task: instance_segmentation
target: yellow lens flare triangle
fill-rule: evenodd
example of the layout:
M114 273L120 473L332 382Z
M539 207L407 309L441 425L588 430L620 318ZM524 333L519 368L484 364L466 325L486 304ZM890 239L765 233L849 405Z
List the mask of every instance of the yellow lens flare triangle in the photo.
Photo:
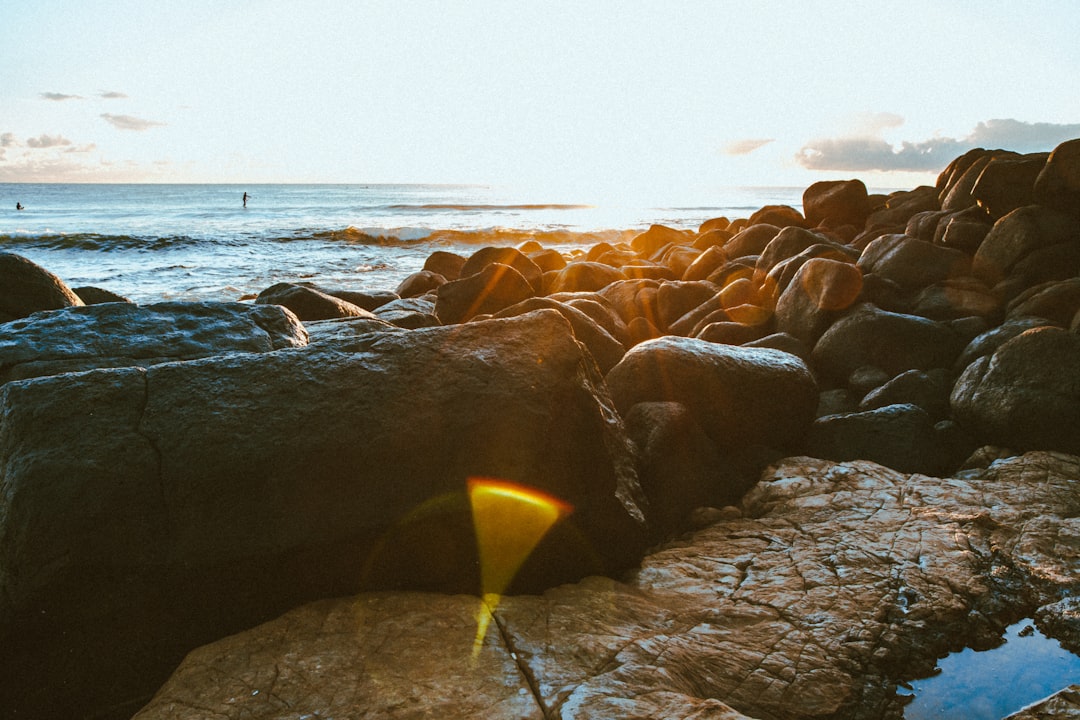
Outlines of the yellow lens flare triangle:
M556 522L572 512L572 506L540 491L507 481L487 478L470 478L467 483L477 543L481 574L481 588L483 599L477 618L478 630L473 649L474 660L478 654L500 598L530 554Z

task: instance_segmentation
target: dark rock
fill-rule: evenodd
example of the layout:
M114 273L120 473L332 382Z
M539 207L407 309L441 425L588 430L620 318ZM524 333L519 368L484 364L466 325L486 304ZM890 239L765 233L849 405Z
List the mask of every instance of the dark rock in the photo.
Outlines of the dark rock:
M1036 203L1080 217L1080 139L1073 139L1058 145L1050 155L1043 169L1036 180L1032 197Z
M554 295L550 298L582 311L596 322L621 344L625 347L629 344L629 332L625 324L611 305L604 297L593 293L576 296L574 294Z
M777 332L745 343L745 347L758 348L771 348L792 354L806 362L810 355L810 347L794 336L781 332Z
M650 279L628 279L613 283L598 291L599 295L606 299L621 318L629 326L636 318L643 318L656 328L660 328L659 313L657 306L658 290L661 282Z
M16 254L0 251L0 323L25 317L35 312L84 305L83 301L57 276L26 258Z
M866 185L858 179L845 181L822 181L811 184L803 193L802 200L807 222L811 226L839 227L845 225L852 225L862 229L870 212L870 207Z
M941 196L941 208L948 211L960 210L977 205L977 200L972 192L979 178L990 163L997 159L1004 159L1011 160L1020 156L1015 152L1002 150L989 150L977 149L971 152L971 161L961 172L957 172L945 188Z
M255 304L272 305L279 305L287 308L303 321L323 320L335 318L358 317L372 317L371 313L351 303L332 296L312 287L290 283L278 283L262 291L255 300Z
M683 316L668 326L668 334L680 336L690 336L712 322L725 322L731 320L724 308L722 295L718 293L711 298L688 312Z
M984 220L971 220L963 217L968 211L955 213L941 221L933 240L935 244L954 249L970 254L974 254L989 232L992 225Z
M815 419L807 435L805 446L808 455L829 460L866 460L882 464L900 472L934 474L944 471L946 452L929 415L915 404L893 405L863 412L832 415Z
M318 289L327 294L350 303L365 310L374 311L391 302L399 299L398 295L394 292L382 290L365 290L359 291L331 288L318 287Z
M951 398L954 415L961 424L973 432L981 443L1002 445L1019 449L1050 449L1080 454L1080 335L1054 326L1029 330L1005 342L989 357L983 356L970 364L956 383Z
M715 245L704 250L687 269L682 276L684 281L697 281L704 280L728 261L729 257L723 246Z
M1080 598L1074 597L1068 597L1061 600L1044 606L1039 609L1034 618L1039 627L1046 635L1058 639L1064 648L1075 654L1080 654ZM1077 710L1080 711L1080 702L1077 702Z
M422 270L411 274L401 281L395 291L400 298L409 298L422 296L428 293L436 291L439 287L447 282L447 278L435 272L428 270Z
M859 299L862 288L862 274L856 265L824 258L812 258L803 264L781 295L776 307L776 326L779 331L787 333L812 346L836 319Z
M535 293L543 291L542 278L543 272L536 264L520 251L515 248L499 247L485 247L478 250L471 255L460 269L459 279L464 279L477 274L493 264L499 264L511 267L519 273L532 287Z
M340 348L309 348L128 369L104 370L10 383L0 392L0 475L5 503L0 526L0 688L6 709L18 717L85 717L152 691L192 647L264 621L309 599L352 593L363 587L417 587L478 593L475 541L465 483L469 477L499 478L542 490L573 506L573 513L550 531L519 571L509 591L532 592L598 572L617 572L638 560L646 540L631 447L605 390L561 314L547 310L507 320L366 336Z
M792 226L806 227L807 222L803 215L795 209L786 205L767 205L754 212L748 220L748 226L759 224L769 224L781 228Z
M817 233L805 229L792 226L782 229L760 252L756 267L763 274L768 274L776 265L782 261L800 254L808 248L823 243L824 237Z
M960 251L940 246L903 235L884 235L868 243L857 264L865 274L873 273L885 278L908 290L920 289L938 282L969 274L971 261L968 255Z
M597 291L615 282L626 279L625 275L618 269L603 263L588 261L574 261L567 264L563 269L545 274L544 279L544 290L549 294L564 292L590 292Z
M716 296L720 289L708 281L672 281L661 283L657 290L656 302L658 319L661 327L666 329L687 313Z
M424 327L433 327L441 324L435 313L435 303L429 294L428 296L401 298L381 306L374 311L377 318L401 328L408 329L414 329Z
M781 228L775 224L765 223L756 223L750 225L732 237L724 246L725 255L729 258L738 258L746 256L758 256L765 248L780 232Z
M535 295L535 289L524 276L512 267L498 263L490 263L478 272L440 286L436 291L435 314L443 324L453 324L465 322L478 315L496 312Z
M688 407L700 425L721 450L742 450L752 445L789 446L800 438L813 416L817 403L818 390L813 377L804 363L795 356L780 351L723 345L692 338L665 337L640 344L628 351L621 362L607 374L606 380L617 408L624 413L641 401L679 402Z
M815 417L820 418L840 414L849 414L858 411L858 398L849 390L845 388L834 388L822 391L819 395L819 400Z
M445 251L434 251L426 259L422 270L442 276L446 280L458 280L461 276L461 268L466 263L466 258L458 254Z
M873 410L891 405L908 404L917 406L926 412L933 421L949 418L950 410L950 396L953 378L948 370L939 368L928 371L913 370L902 373L884 384L869 392L858 405L858 410L862 411Z
M552 309L560 313L570 324L577 340L584 344L596 362L601 374L605 374L620 361L625 353L625 347L610 335L602 326L581 310L570 305L547 298L530 298L494 314L496 318L505 318L518 316L541 309Z
M853 370L847 379L847 387L858 401L859 400L888 382L894 375L878 367L871 365L863 365Z
M910 310L911 314L942 321L971 317L976 317L999 320L1002 314L1001 304L995 294L981 282L971 277L964 277L936 283L922 290L915 298Z
M971 191L971 195L992 220L996 220L1018 208L1033 203L1033 189L1036 179L1044 168L1049 153L1033 153L1016 156L1005 156L1001 155L991 158L979 175Z
M994 293L1008 301L1012 301L1019 295L1033 287L1050 281L1070 279L1080 275L1080 242L1071 240L1034 250L1014 265L1006 279L994 286Z
M994 284L1008 276L1017 264L1034 251L1065 243L1076 244L1080 235L1080 219L1052 209L1033 205L1020 208L998 220L979 247L973 259L972 272L978 278L989 284Z
M1080 278L1072 278L1067 280L1056 281L1036 286L1015 298L1007 307L1007 318L1025 317L1037 317L1049 319L1053 324L1068 327L1076 314L1080 309Z
M165 302L140 306L128 303L111 303L73 307L35 315L0 326L0 382L100 368L148 366L165 362L194 359L230 353L262 353L284 348L305 346L309 335L294 314L282 306L215 302Z
M886 232L901 232L908 222L915 214L927 211L935 211L940 209L936 188L928 186L921 186L912 190L895 192L889 195L884 208L872 212L866 221L866 232L852 243L859 247L863 247L877 236Z
M710 342L731 345L743 345L762 338L768 333L769 328L764 325L749 325L731 321L720 321L709 323L695 333L693 337Z
M864 302L848 315L833 323L817 342L811 355L813 366L827 377L844 382L856 368L869 365L881 368L892 377L907 370L950 367L962 349L960 340L950 328L940 323L920 317L885 311Z
M788 286L795 275L808 260L816 258L822 258L854 265L859 257L859 252L851 248L837 245L831 242L821 242L810 246L793 256L779 261L769 271L765 278L761 279L759 275L754 278L762 286L762 291L771 294L774 303Z
M988 329L978 335L968 343L957 359L953 367L957 373L961 372L970 364L979 358L992 355L1004 343L1030 329L1055 325L1047 319L1035 317L1014 317L1005 320L1001 325Z
M631 319L627 324L628 340L627 346L633 346L646 341L660 337L664 334L649 318L643 316L639 316Z
M89 305L100 304L112 302L132 303L130 299L109 290L91 286L80 286L71 290L84 304Z
M746 489L723 461L712 442L702 430L686 406L672 402L643 402L632 407L625 419L627 433L638 448L638 471L642 488L648 501L655 537L664 537L686 529L688 516L694 509L704 506L719 506L737 501Z

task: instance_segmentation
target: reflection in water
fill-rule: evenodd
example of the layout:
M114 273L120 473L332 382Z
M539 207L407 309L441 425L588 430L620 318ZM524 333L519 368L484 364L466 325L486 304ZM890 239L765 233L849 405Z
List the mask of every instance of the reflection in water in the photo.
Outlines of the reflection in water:
M472 509L481 573L481 590L483 598L477 614L478 627L473 649L473 658L479 653L494 611L502 594L509 585L518 570L551 527L560 519L573 511L570 505L539 491L509 482L482 478L469 478L468 492Z
M1031 619L1024 619L1006 629L1005 643L993 649L979 652L968 649L950 655L939 662L940 674L910 683L914 699L905 709L904 720L954 719L975 720L998 720L1080 681L1080 657L1063 649L1057 641L1047 638L1034 627Z

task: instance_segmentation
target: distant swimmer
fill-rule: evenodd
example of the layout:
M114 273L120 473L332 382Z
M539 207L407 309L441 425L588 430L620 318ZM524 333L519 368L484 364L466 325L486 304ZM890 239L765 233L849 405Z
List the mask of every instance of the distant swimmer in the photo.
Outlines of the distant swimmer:
M16 205L16 210L19 211L23 210L24 208L19 201Z
M246 208L249 197L248 193L244 192L243 197L243 207L245 207Z

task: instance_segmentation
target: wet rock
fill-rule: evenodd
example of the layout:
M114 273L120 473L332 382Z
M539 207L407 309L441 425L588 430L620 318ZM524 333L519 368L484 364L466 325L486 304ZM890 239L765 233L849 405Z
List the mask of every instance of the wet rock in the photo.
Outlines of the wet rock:
M807 221L810 226L823 226L833 228L849 224L862 229L870 212L868 193L864 183L860 180L848 180L846 181L820 181L809 186L803 193L803 205Z
M361 336L352 343L158 365L148 369L101 370L6 384L0 398L0 475L4 500L0 530L0 689L20 688L19 706L3 691L4 707L38 708L31 717L66 717L150 690L191 647L263 621L314 598L352 593L365 586L474 592L478 586L475 541L464 483L468 477L500 478L543 490L573 505L573 514L546 537L515 578L514 592L532 590L633 564L644 547L645 533L632 450L601 381L561 314L546 310L507 320Z
M465 257L455 253L444 251L434 251L426 259L422 270L439 275L446 280L458 280L461 276L461 270L466 261Z
M113 302L132 303L130 299L106 289L90 286L80 286L71 290L87 305L99 304Z
M975 433L981 443L1002 445L1022 449L1049 449L1080 453L1080 363L1080 335L1055 327L1041 327L1026 331L1002 344L990 357L983 356L970 364L956 383L951 398L953 412L958 421Z
M910 309L911 314L934 320L945 321L975 317L987 319L996 323L1003 313L1001 303L994 292L979 281L970 277L963 277L934 284L921 290L916 296Z
M961 341L950 328L940 323L916 316L884 311L871 304L863 303L848 315L833 323L817 342L812 353L813 367L838 382L843 382L860 366L874 366L882 369L892 377L907 370L951 367L962 348Z
M865 248L858 262L859 267L865 274L874 273L893 282L906 290L915 290L951 278L967 275L970 269L970 258L965 253L902 235L885 235L874 240Z
M380 290L351 290L335 288L316 287L327 294L350 303L365 310L374 311L387 304L400 298L395 292Z
M369 317L371 313L353 304L330 295L316 288L305 285L289 283L278 283L262 291L255 300L255 304L278 305L288 308L302 321L309 321L351 317Z
M1074 684L1050 697L1010 715L1003 720L1071 720L1080 716L1080 684Z
M424 327L433 327L441 324L435 313L435 303L430 294L425 296L401 298L390 302L377 308L374 312L377 318L384 321L405 329L414 329Z
M1045 318L1054 324L1067 328L1080 308L1080 278L1073 278L1065 280L1056 281L1033 287L1013 300L1006 309L1008 318L1036 317Z
M661 327L667 328L687 313L716 296L720 289L713 284L706 281L689 282L685 281L662 282L657 290L656 302L658 319Z
M781 332L777 332L755 340L745 343L746 347L757 348L770 348L789 353L798 357L805 362L808 360L810 353L810 347L794 336Z
M956 361L954 368L957 372L961 372L977 359L986 356L992 355L1001 345L1028 330L1035 328L1055 325L1044 318L1030 317L1015 317L1006 320L999 326L991 328L981 333L969 342Z
M1046 635L1058 639L1063 647L1076 654L1080 654L1080 598L1074 597L1068 597L1041 607L1035 615L1035 621Z
M939 368L927 372L916 370L906 371L868 393L859 404L859 411L872 410L895 404L909 404L917 406L922 409L935 421L947 418L951 412L949 398L952 387L952 376L948 370Z
M863 276L858 267L850 263L824 258L813 258L804 263L784 290L776 304L776 326L778 331L786 333L812 346L839 316L846 311L859 299L863 284Z
M858 247L862 247L881 234L902 232L911 217L920 212L940 210L937 189L929 186L921 186L909 191L900 191L889 194L884 208L873 211L867 219L865 232L856 238L853 244Z
M543 271L524 254L515 248L501 247L484 247L473 253L460 268L459 279L464 279L481 272L489 266L495 263L511 267L519 273L532 287L535 292L540 292L542 288L542 279Z
M782 228L791 226L806 227L806 220L798 210L786 205L767 205L754 212L748 220L748 226L759 224L767 224Z
M1064 142L1055 148L1048 158L1045 166L1036 180L1034 188L1034 201L1039 204L1069 213L1080 218L1080 138Z
M12 253L0 252L0 323L25 317L35 312L83 305L84 303L60 278L25 257Z
M922 408L909 404L896 404L859 412L829 415L815 420L807 435L804 447L807 454L829 460L866 460L878 463L899 471L936 474L947 470L945 448L934 428L934 421Z
M728 258L736 258L760 254L765 248L777 235L782 228L772 223L762 222L760 223L752 223L734 236L724 246L724 250Z
M660 282L652 279L627 279L613 283L598 291L599 295L604 298L628 326L637 319L645 320L659 334L661 327L657 303Z
M685 271L682 279L686 281L697 281L704 280L728 261L730 257L721 245L716 245L710 247L698 256Z
M1062 212L1039 206L1032 205L1020 208L998 220L979 247L973 259L972 272L978 278L989 284L994 284L1012 274L1018 264L1033 252L1062 244L1075 244L1080 236L1080 220Z
M972 196L980 206L994 221L1016 209L1033 203L1033 189L1035 181L1046 164L1049 153L1032 153L1023 155L1011 156L999 155L992 158L979 175L971 191Z
M693 337L710 342L731 345L744 345L762 338L769 332L770 328L766 324L757 325L745 324L732 321L710 322L696 332Z
M775 350L737 347L695 339L670 336L642 343L627 352L623 359L606 377L616 408L625 413L639 402L666 401L678 402L688 407L698 423L720 449L738 451L754 445L785 447L797 442L809 425L817 404L817 386L807 366L795 356Z
M549 298L530 298L494 314L495 318L505 318L518 316L541 309L552 309L560 313L570 324L577 339L587 348L596 362L601 373L605 374L620 361L625 353L625 348L594 320L582 311L570 305L558 302Z
M619 269L603 263L586 261L574 261L567 264L563 269L545 274L544 279L544 290L549 294L565 292L587 292L598 291L614 282L627 279Z
M443 324L453 324L465 322L478 315L495 313L535 295L535 288L525 277L511 266L498 263L489 263L476 273L440 285L436 291L435 314Z
M1080 557L1070 549L1079 538L1070 517L1079 505L1080 458L1036 452L945 479L910 476L869 463L790 458L769 469L746 498L741 513L715 513L712 523L653 552L625 582L594 577L535 596L503 597L493 609L499 631L488 630L477 664L416 661L414 672L392 652L385 674L379 674L382 650L400 648L405 660L422 634L434 661L468 655L474 640L462 626L485 613L445 596L430 596L427 614L408 596L398 606L388 599L363 595L300 609L274 622L207 647L192 655L137 720L169 719L194 707L232 719L271 720L287 705L294 712L329 715L345 699L379 717L468 715L445 703L448 688L480 688L501 698L502 687L536 698L544 717L580 720L599 717L742 718L900 720L904 704L895 683L930 673L940 655L1001 631L1017 610L1077 587ZM527 682L506 671L506 650L528 676ZM331 619L336 613L354 621L358 630ZM516 717L526 710L515 708L489 717ZM474 697L462 693L462 708L473 708Z
M232 353L261 353L308 344L308 334L295 315L283 306L209 302L168 302L139 306L127 303L113 303L74 307L38 314L0 326L0 382L93 369L137 366L146 367L165 362L194 359Z

